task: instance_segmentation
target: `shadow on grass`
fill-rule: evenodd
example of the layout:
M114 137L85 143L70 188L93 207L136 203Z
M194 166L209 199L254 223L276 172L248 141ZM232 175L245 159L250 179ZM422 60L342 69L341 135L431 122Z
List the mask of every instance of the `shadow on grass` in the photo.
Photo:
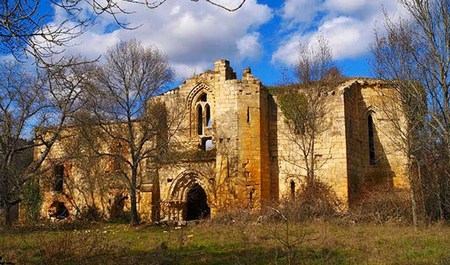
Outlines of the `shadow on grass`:
M286 255L280 249L272 248L252 248L228 251L222 251L219 249L212 251L205 247L189 247L178 250L168 249L163 249L159 248L151 251L137 251L129 252L115 261L121 260L119 264L152 264L156 265L171 264L203 264L214 265L237 264L287 264ZM323 249L317 250L308 248L299 250L295 264L346 264L350 264L346 258L346 256L343 252L336 250ZM99 260L98 262L108 264L108 260Z

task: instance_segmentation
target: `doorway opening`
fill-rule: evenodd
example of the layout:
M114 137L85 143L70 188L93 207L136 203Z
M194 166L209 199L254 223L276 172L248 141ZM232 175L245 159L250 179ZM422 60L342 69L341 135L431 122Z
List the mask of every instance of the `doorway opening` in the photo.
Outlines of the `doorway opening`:
M207 198L205 190L198 184L196 184L187 192L187 208L186 219L187 221L201 219L206 219L210 217L210 208L207 203Z

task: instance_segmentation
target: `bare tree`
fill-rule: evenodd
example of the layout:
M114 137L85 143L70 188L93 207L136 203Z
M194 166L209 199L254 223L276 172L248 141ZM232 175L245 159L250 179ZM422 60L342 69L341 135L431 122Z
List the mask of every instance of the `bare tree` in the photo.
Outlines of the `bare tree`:
M6 226L11 226L10 210L20 202L23 184L35 176L42 170L41 165L55 142L59 138L59 133L75 107L80 92L77 88L78 81L75 76L67 77L68 68L61 73L61 69L50 69L46 72L38 70L34 75L16 63L5 61L0 64L2 75L0 79L0 189L0 201L5 210L4 219ZM41 151L33 156L33 149L39 147ZM44 130L36 129L39 127L48 127ZM35 138L33 142L33 131Z
M308 84L319 81L327 80L338 77L342 77L339 69L334 64L332 51L327 41L324 37L320 36L317 39L317 43L312 42L312 47L304 43L300 43L299 55L299 59L297 63L294 67L294 73L299 83L304 84Z
M403 87L401 83L395 81L387 83L390 84L389 89L380 89L381 108L380 109L390 122L390 128L384 131L385 135L389 138L394 148L403 153L408 160L406 165L409 188L409 195L411 203L411 209L413 225L417 227L419 222L424 220L424 213L423 196L421 184L421 178L422 172L419 160L423 149L431 140L430 135L425 132L426 116L426 100L424 90L416 90L409 87Z
M131 226L139 223L136 201L137 188L139 184L139 174L142 170L145 162L158 163L168 145L171 138L180 125L181 119L179 118L184 112L180 110L172 110L167 108L164 102L154 97L161 93L172 77L172 72L169 68L167 61L159 51L150 47L143 47L135 39L128 42L121 42L109 50L106 55L106 62L98 67L96 74L89 88L88 101L89 120L84 117L80 122L87 122L92 126L84 126L83 134L91 143L90 147L100 156L109 157L115 161L115 175L128 187L131 205Z
M31 55L40 65L57 64L63 62L67 63L71 57L67 57L61 56L69 43L90 29L96 22L97 17L101 15L109 15L113 17L119 27L128 29L132 29L129 24L119 20L118 15L123 14L133 15L132 13L126 10L124 6L130 3L143 6L150 9L154 9L164 4L167 0L154 1L132 0L111 0L105 1L93 0L77 1L55 0L46 1L38 0L2 0L0 4L0 53L12 54L19 60L23 60L26 56ZM231 4L223 4L222 1L204 0L208 3L231 12L235 11L242 7L246 0L237 0L235 6ZM48 23L54 17L57 13L59 18L52 23ZM55 55L60 55L59 59L55 59ZM198 2L198 0L190 0L194 2ZM54 13L50 8L54 8Z
M293 90L283 94L279 97L279 103L287 124L290 129L288 136L292 143L300 152L303 163L300 164L293 162L296 166L306 171L306 183L311 184L315 181L317 169L324 165L316 160L316 143L320 134L328 128L330 124L324 119L327 113L325 98L324 93L328 91L333 79L341 77L340 72L333 62L331 49L323 38L318 38L317 47L310 47L306 45L300 45L299 61L293 70L298 81L298 85L291 85Z
M412 177L413 166L412 161L416 161L418 166L423 163L421 156L425 148L436 146L441 146L433 152L444 158L445 170L441 174L445 180L449 180L450 156L450 79L449 75L450 67L450 0L437 1L399 0L407 12L408 18L394 21L387 15L385 20L386 34L377 32L373 49L374 61L374 72L381 78L395 80L395 87L400 97L399 101L407 119L407 128L403 137L405 141L405 151L410 160L408 168L411 189L417 186ZM412 189L411 199L415 208L415 193ZM440 187L439 190L448 190L448 181L444 181L445 187ZM423 142L423 138L427 140L426 147ZM443 206L444 199L438 203ZM450 205L446 205L446 209L450 209ZM430 138L424 138L424 136L433 136ZM412 211L417 213L417 208Z

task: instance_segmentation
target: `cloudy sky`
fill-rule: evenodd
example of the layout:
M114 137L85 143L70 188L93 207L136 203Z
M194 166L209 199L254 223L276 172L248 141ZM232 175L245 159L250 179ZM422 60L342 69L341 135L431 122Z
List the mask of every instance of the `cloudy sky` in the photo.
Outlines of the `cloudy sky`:
M111 17L102 16L94 28L76 40L77 44L69 49L71 53L77 53L93 58L104 53L106 49L118 41L136 38L146 45L154 45L166 54L177 76L177 83L185 78L213 67L213 61L221 58L228 59L238 74L249 65L255 74L266 84L271 85L281 82L281 72L296 62L300 43L315 43L314 39L321 35L328 40L337 63L347 76L371 76L370 67L368 63L369 47L373 41L374 27L383 25L384 11L396 19L403 13L396 0L247 0L243 7L235 12L229 12L201 1L176 0L167 2L158 8L151 10L137 4L123 4L124 8L132 14L118 16L120 20L138 28L134 30L118 28ZM241 0L216 0L231 7ZM54 20L62 19L56 14Z

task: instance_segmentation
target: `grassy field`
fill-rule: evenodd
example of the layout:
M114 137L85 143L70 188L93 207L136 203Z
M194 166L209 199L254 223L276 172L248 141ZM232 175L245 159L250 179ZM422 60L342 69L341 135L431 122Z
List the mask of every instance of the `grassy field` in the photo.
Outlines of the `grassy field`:
M306 224L270 224L248 223L220 224L209 222L188 225L183 227L155 226L130 227L123 224L101 224L52 226L46 225L38 227L18 227L8 232L0 232L0 264L6 261L18 264L290 264L430 264L450 264L450 227L442 224L416 230L410 226L363 224L338 224L331 222L314 221Z

